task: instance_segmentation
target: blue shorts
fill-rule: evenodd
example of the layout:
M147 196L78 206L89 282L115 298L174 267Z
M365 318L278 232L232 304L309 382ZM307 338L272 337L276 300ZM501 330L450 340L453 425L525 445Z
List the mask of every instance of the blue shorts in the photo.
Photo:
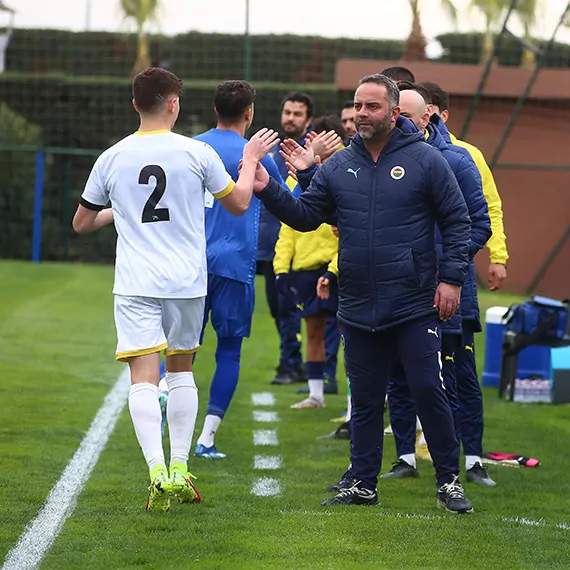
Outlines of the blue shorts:
M306 271L294 271L291 273L292 277L292 285L296 291L295 297L295 301L299 310L301 318L317 315L322 313L336 315L338 308L338 294L336 281L330 285L330 294L327 300L320 299L317 295L316 289L318 280L327 271L327 266L318 270Z
M206 300L203 326L205 327L210 316L215 331L219 337L249 337L251 332L251 325L254 308L255 294L254 285L215 275L208 273L208 290Z

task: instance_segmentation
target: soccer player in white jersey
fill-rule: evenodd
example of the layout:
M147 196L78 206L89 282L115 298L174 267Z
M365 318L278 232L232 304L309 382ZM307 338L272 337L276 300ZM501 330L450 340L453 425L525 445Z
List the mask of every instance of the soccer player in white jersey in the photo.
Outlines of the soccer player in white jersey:
M114 222L118 236L115 267L114 308L118 341L116 359L129 363L132 383L129 396L129 407L136 435L149 468L151 481L147 509L168 511L170 506L170 496L176 496L180 502L195 502L201 500L186 466L198 409L198 394L192 371L192 355L198 349L207 289L206 247L204 223L204 189L208 189L231 214L242 215L249 207L257 165L277 140L277 134L267 128L259 131L244 148L241 171L237 183L233 182L215 151L204 143L171 132L179 114L182 83L172 72L158 68L150 68L135 77L133 83L133 106L140 116L140 129L108 149L97 159L87 182L73 221L73 228L80 233L91 232ZM158 395L160 353L164 349L166 357L166 380L169 390L168 419L170 439L170 473L166 467L161 435L161 413ZM111 208L104 208L110 200Z

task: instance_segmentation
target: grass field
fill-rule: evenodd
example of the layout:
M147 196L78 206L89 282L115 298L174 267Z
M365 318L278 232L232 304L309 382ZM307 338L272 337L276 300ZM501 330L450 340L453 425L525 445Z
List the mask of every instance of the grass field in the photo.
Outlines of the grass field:
M457 518L435 508L435 482L431 465L420 462L420 479L380 482L381 508L324 508L319 505L327 496L326 487L337 479L347 465L348 445L346 441L324 441L315 439L335 427L328 420L344 412L346 385L341 379L341 396L329 396L323 410L292 410L288 406L298 400L295 388L269 386L277 358L277 337L260 286L252 336L244 345L240 386L217 439L218 447L229 454L225 461L191 460L191 470L198 476L197 485L205 500L199 505L174 506L170 514L145 513L147 473L126 408L71 514L40 567L53 569L202 568L231 569L458 568L570 568L570 486L568 450L570 439L570 406L523 405L498 400L495 389L485 389L486 418L485 449L519 453L540 458L542 466L534 471L491 466L490 473L499 485L496 489L465 486L477 513ZM2 561L42 505L81 442L101 404L124 367L113 360L115 341L111 296L112 268L106 267L0 262L0 343L0 392L3 400L0 445L0 556ZM196 364L196 378L201 391L200 428L213 367L213 335L208 334ZM279 422L263 424L254 421L252 393L272 391ZM252 431L261 428L277 428L279 445L269 451L253 446ZM269 497L251 495L252 485L261 475L279 479L281 494ZM282 457L281 469L266 472L253 470L254 456L264 452ZM513 296L482 293L482 309L495 304L511 304ZM392 438L387 438L383 471L388 471L395 454ZM478 359L482 369L484 337L478 336Z

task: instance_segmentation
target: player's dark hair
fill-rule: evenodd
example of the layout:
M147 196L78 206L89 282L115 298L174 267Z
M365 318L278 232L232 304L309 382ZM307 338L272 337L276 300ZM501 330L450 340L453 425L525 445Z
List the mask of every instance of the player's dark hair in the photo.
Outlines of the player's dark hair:
M157 111L169 96L179 97L182 92L182 80L178 78L175 74L165 69L156 67L152 67L141 72L134 77L132 87L132 92L134 100L139 111L145 113L152 113Z
M339 118L333 115L327 115L325 116L320 116L314 119L312 123L313 132L320 133L324 131L329 131L334 130L343 141L346 137L346 132Z
M421 85L430 92L431 100L431 104L438 106L441 111L449 110L450 104L449 94L441 88L438 84L431 82L422 82Z
M399 81L397 84L400 91L401 92L406 90L410 90L415 91L421 95L426 103L427 104L432 104L431 93L421 84L415 83L407 81Z
M217 86L214 95L214 104L218 117L223 121L233 122L239 120L243 115L246 110L254 104L256 96L256 91L251 84L243 80L228 80Z
M413 73L408 69L404 67L397 66L387 68L380 72L381 74L386 76L396 82L401 81L408 81L414 83L415 81L415 77Z
M372 74L364 77L359 81L359 85L362 85L366 83L373 83L379 85L383 85L386 89L386 97L389 103L391 110L399 104L399 89L395 82L387 76L380 74Z
M312 118L314 111L314 104L313 100L311 96L305 93L299 92L290 92L283 98L281 105L282 110L285 104L285 103L289 101L293 102L297 102L305 104L307 111L307 118Z
M347 100L343 105L343 110L349 108L353 108L354 106L354 101L352 100Z

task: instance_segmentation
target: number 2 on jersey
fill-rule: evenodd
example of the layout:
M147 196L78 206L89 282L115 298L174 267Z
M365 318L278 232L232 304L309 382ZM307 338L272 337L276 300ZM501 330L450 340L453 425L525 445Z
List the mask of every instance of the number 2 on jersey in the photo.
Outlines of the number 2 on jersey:
M156 179L156 184L154 189L144 206L142 213L142 223L150 223L162 221L170 221L169 209L156 207L166 191L166 175L163 169L157 165L147 165L141 171L139 175L138 183L142 185L148 185L151 177Z

